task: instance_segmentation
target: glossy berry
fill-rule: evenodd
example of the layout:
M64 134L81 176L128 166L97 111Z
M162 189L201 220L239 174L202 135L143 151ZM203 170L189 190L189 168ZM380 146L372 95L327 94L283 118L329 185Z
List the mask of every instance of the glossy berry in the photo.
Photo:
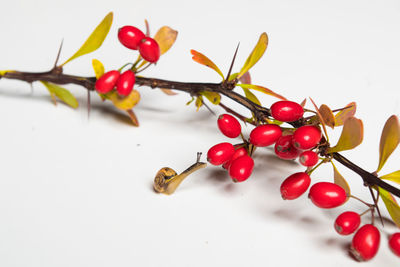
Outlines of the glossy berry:
M341 235L348 235L353 233L357 230L360 225L361 221L360 215L358 213L350 211L346 211L339 215L335 221L334 226L335 230Z
M104 94L110 92L115 86L117 81L120 76L120 74L117 70L114 70L107 72L100 77L96 82L95 84L95 88L99 93Z
M229 168L229 174L230 176L234 182L242 182L248 179L253 171L254 163L253 159L249 156L248 155L244 155L232 161L232 162Z
M272 124L267 124L265 125L261 125L254 128L250 134L249 142L258 147L263 147L271 145L275 143L279 138L282 134L282 130L281 129L278 125Z
M118 38L121 43L122 44L126 47L133 50L137 50L142 39L146 38L145 37L144 33L139 29L135 27L131 26L125 26L121 28L120 28L118 32Z
M228 143L224 142L226 143L222 143L215 145L209 149L207 155L207 159L211 164L216 165L220 165L224 163L229 160L232 156L234 154L235 150L232 144Z
M248 155L247 150L243 147L241 147L236 149L230 160L229 160L223 164L223 168L227 169L228 170L233 160L234 160L242 156L247 155Z
M400 232L399 232L391 235L389 239L389 246L393 253L398 256L400 257Z
M144 37L146 38L142 39L139 45L139 51L141 56L147 61L153 63L157 62L160 56L160 49L158 44L154 39L149 37Z
M299 157L299 161L302 165L307 167L311 167L317 164L319 158L317 153L313 151L305 151L301 153Z
M297 158L300 153L300 151L295 148L292 143L292 135L285 135L287 136L282 136L276 141L274 151L275 149L275 154L280 158L282 159L289 160Z
M307 173L303 172L298 172L287 177L281 185L280 190L283 199L285 199L292 200L297 198L306 192L311 182L310 176Z
M293 145L297 148L302 150L306 150L311 149L317 145L320 142L321 138L321 131L316 127L311 125L307 125L299 128L294 132L293 137Z
M310 189L309 193L309 197L314 204L318 207L326 209L333 208L337 207L341 205L345 202L347 197L344 189L338 185L333 183L327 182L320 182L313 185Z
M380 242L380 232L376 227L371 224L366 224L359 229L354 236L352 240L350 251L355 258L359 261L366 261L372 259L376 254L379 248Z
M228 114L224 114L219 116L217 121L220 131L226 136L230 138L235 138L239 136L241 132L241 126L238 120L234 117Z
M303 107L297 103L296 102L288 101L278 101L273 104L270 108L272 117L276 119L277 120L284 122L291 122L295 121L299 119L303 116L304 112Z
M130 94L133 88L135 81L135 74L133 71L129 70L128 70L121 74L116 83L116 88L117 92L121 95L126 96Z

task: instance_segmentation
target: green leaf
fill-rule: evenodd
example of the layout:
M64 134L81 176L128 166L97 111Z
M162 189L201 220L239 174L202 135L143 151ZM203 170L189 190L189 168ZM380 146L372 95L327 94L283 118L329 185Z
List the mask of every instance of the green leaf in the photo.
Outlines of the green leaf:
M172 46L176 40L178 32L167 26L162 26L158 31L154 37L154 38L157 42L160 48L160 51L161 55L167 52Z
M191 100L189 100L186 104L186 105L190 105L195 99L196 98L192 97Z
M263 93L269 95L276 97L283 100L287 100L286 98L280 95L265 87L259 86L260 85L246 84L237 84L237 86L248 89L252 89Z
M392 181L397 183L400 184L400 170L393 172L389 174L381 176L381 177L378 178L382 179Z
M98 79L104 74L105 70L104 65L99 60L95 59L92 60L92 65L95 73L96 79Z
M211 103L215 105L219 105L221 98L220 94L216 93L217 92L213 92L203 91L205 92L201 92L200 94L206 97Z
M235 79L235 77L236 79L239 73L233 73L228 77L228 81L231 81Z
M348 200L351 193L350 187L345 179L339 172L333 162L331 160L332 167L333 165L334 177L334 183L342 187L345 191L348 197L347 198Z
M338 112L335 116L335 126L342 126L347 118L352 117L355 115L356 111L356 103L354 102L352 102L345 106L345 108Z
M200 64L204 65L214 70L215 71L224 79L224 76L221 71L215 64L214 62L213 62L207 57L201 53L195 50L190 50L191 54L193 55L192 59L196 62Z
M268 43L268 37L266 33L265 32L261 34L257 43L253 50L247 59L241 70L238 75L239 78L243 75L253 67L263 55L267 47Z
M111 12L106 15L106 16L102 21L95 29L85 42L76 53L61 65L62 66L63 66L74 59L97 50L102 44L106 37L110 29L113 19L113 13Z
M54 100L54 96L55 96L61 100L63 102L73 108L77 108L79 105L79 104L75 97L66 89L55 84L43 81L40 82L47 88L51 95Z
M397 116L393 115L386 121L381 135L379 151L379 162L378 167L376 172L379 172L386 162L389 157L396 148L400 142L400 125Z
M259 100L250 90L246 88L242 88L245 94L246 98L255 103L261 106L261 102Z
M353 149L361 143L363 139L363 125L362 121L354 117L349 117L345 122L342 131L341 135L337 144L333 147L329 149L328 148L328 153L338 152L341 151Z
M379 187L378 188L381 198L383 201L394 223L400 228L400 208L395 199L390 193L383 189Z

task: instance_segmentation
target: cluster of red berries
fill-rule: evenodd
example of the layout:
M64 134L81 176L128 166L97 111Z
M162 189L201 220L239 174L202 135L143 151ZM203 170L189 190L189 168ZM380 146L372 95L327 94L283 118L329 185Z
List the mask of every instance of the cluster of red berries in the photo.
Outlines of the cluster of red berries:
M129 95L133 89L135 82L135 73L131 70L127 70L121 74L116 70L112 70L105 73L96 81L95 85L95 89L101 94L105 94L116 88L116 90L120 95L125 96Z

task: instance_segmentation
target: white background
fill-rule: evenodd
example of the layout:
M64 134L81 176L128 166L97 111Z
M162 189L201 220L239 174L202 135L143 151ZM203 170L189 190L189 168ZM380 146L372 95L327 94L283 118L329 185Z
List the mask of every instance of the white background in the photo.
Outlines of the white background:
M280 183L291 173L303 170L298 164L279 160L273 156L270 149L258 149L254 175L246 183L234 184L220 168L210 167L189 177L173 196L158 195L152 191L152 179L160 167L169 166L180 172L194 162L197 151L206 152L211 145L227 140L217 131L216 120L205 108L195 113L194 106L184 106L190 97L182 92L176 96L167 96L157 90L141 87L142 102L134 109L142 125L138 128L132 127L124 114L114 109L110 103L103 103L93 94L93 108L88 121L85 90L77 86L67 86L78 98L81 106L76 111L62 104L54 107L45 89L39 84L34 84L33 94L28 84L16 81L0 80L0 266L239 266L359 266L346 253L351 237L338 237L333 228L333 221L342 210L364 211L364 206L351 200L345 206L329 211L318 209L304 196L294 201L282 201L279 192ZM219 76L211 70L192 62L189 50L196 49L208 55L226 73L236 45L241 42L236 68L240 68L262 31L268 32L270 42L265 56L251 71L254 83L266 86L298 102L311 95L318 104L326 103L333 108L342 107L353 100L358 103L357 117L363 118L365 129L364 143L357 149L343 154L368 170L374 171L377 165L379 137L385 121L391 114L399 115L400 61L400 1L174 1L37 1L8 1L1 4L0 19L0 68L43 72L52 66L60 43L64 37L63 61L75 52L94 28L109 11L114 11L114 22L109 36L99 51L69 63L65 68L66 73L92 76L91 59L98 58L110 69L117 68L137 56L119 44L116 37L117 29L128 23L144 29L144 18L148 19L153 33L161 26L168 25L179 31L177 43L157 64L142 75L181 81L218 82ZM396 230L387 222L382 234L381 246L378 256L362 266L396 266L400 261L388 249L386 235ZM361 178L338 166L353 188L353 193L370 202L367 188L362 187ZM313 181L332 181L331 167L327 166L315 172ZM381 174L399 169L399 154L398 150L389 160ZM276 99L257 94L267 107ZM332 143L339 136L340 128L331 134ZM223 111L217 107L212 108L219 114Z

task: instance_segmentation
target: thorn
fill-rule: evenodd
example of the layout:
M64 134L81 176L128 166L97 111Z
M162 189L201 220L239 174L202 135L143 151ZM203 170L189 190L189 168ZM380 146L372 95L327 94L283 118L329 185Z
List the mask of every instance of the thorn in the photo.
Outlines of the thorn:
M226 79L230 80L229 79L229 77L231 74L232 69L236 58L239 46L240 46L240 42L239 42L236 48L233 59L232 60L228 73L226 77Z
M382 225L384 228L384 224L379 208L377 204L377 200L378 201L370 186L368 186L370 193L373 199L374 203L376 209Z
M200 162L200 157L201 159L202 152L197 152L197 158L196 163Z
M150 31L149 24L146 18L145 20L146 34L147 37L150 37Z
M87 117L89 121L90 116L91 104L91 97L90 92L91 91L87 90Z
M54 65L53 69L56 69L57 68L57 64L62 50L63 44L63 39L62 39L57 55Z
M32 84L32 82L28 83L30 84L31 92L32 96L34 92L33 82Z
M202 103L210 112L211 113L215 116L216 116L216 113L213 111L211 109L203 100Z

